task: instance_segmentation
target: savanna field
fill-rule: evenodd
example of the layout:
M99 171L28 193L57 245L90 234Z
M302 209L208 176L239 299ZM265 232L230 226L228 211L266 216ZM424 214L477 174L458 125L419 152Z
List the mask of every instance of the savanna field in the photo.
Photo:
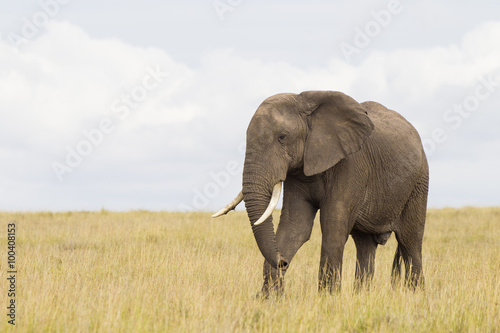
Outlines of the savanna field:
M263 258L256 245L245 212L233 212L214 221L208 213L157 213L142 211L127 212L1 213L0 264L2 275L2 319L0 331L9 332L15 330L7 321L7 224L16 223L16 332L246 332L500 332L500 208L464 208L459 209L430 209L428 213L423 249L425 291L410 292L401 285L393 289L390 283L390 274L396 243L394 235L377 250L375 276L370 289L354 293L355 248L351 238L346 245L341 293L319 295L317 288L321 237L319 223L315 224L311 240L300 249L287 272L284 297L261 300L254 297L261 287ZM275 222L280 213L275 211Z

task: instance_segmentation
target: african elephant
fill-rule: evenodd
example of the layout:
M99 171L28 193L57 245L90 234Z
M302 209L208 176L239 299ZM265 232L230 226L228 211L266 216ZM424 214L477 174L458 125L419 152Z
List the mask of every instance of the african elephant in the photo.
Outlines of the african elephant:
M310 238L314 218L319 209L322 240L318 290L340 290L344 246L350 234L353 238L357 251L356 282L362 285L370 281L373 275L375 254L378 244L384 244L394 231L398 243L392 273L393 281L399 279L402 256L406 270L405 282L413 288L423 283L422 264L422 242L425 224L429 174L427 161L419 135L412 125L399 114L375 102L358 103L352 98L340 92L328 91L306 91L299 94L285 93L269 97L258 107L248 127L242 191L232 202L212 217L220 216L235 208L243 199L257 244L265 259L263 293L267 294L272 286L280 290L285 272L298 249ZM275 235L271 215L278 201L283 181L284 185L283 206L278 227Z

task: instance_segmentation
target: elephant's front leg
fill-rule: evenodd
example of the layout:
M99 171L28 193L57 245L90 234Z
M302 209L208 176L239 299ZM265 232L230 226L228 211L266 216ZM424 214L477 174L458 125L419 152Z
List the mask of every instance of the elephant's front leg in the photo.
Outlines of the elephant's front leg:
M322 246L320 263L319 278L318 289L321 293L323 291L336 292L340 291L341 287L342 266L343 254L344 247L345 241L343 244L339 243L334 246L330 244L326 246Z
M266 298L274 291L277 295L281 295L283 292L283 281L284 275L286 270L280 270L273 268L265 259L264 263L263 274L264 282L259 296Z
M326 290L330 292L336 291L340 291L341 285L342 265L344 248L349 234L347 230L347 222L340 212L333 214L327 210L326 212L322 212L321 217L322 240L321 255L319 275L319 283L318 288L320 292Z
M351 235L356 245L357 259L355 274L355 289L358 290L364 286L368 286L372 279L374 274L374 264L376 251L378 243L377 242L372 234L365 233L358 231L352 231ZM390 233L387 234L390 236Z
M283 206L279 224L276 233L277 246L280 254L290 263L292 259L298 250L310 237L317 209L307 201L308 200L299 194L304 193L300 189L301 183L293 183L293 181L285 181L285 191L283 201ZM276 270L266 261L264 263L264 281L262 289L262 296L267 297L270 291L274 290L279 294L283 292L283 279L287 269Z

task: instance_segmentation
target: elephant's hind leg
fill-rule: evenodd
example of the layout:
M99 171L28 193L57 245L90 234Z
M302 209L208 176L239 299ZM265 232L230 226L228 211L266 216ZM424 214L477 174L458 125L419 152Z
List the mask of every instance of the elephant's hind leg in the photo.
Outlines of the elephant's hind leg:
M376 251L378 243L372 234L365 233L358 231L353 231L351 234L356 246L357 260L355 274L355 289L357 290L364 286L368 286L372 279L374 274L374 264Z
M401 252L398 244L398 246L396 250L393 262L391 277L391 283L394 289L400 283L401 273L401 262L402 264Z
M413 191L402 213L401 224L396 233L396 237L398 241L398 248L394 259L393 271L393 280L395 279L398 267L394 266L398 266L399 256L401 256L405 264L405 280L408 287L414 288L420 285L423 286L424 280L422 270L422 245L426 215L427 197L427 182L418 183Z

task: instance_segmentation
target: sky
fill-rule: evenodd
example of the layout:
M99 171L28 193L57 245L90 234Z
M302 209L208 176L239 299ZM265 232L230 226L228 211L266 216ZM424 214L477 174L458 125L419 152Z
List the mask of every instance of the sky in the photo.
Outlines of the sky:
M430 166L429 207L494 206L500 205L500 34L500 1L407 0L371 1L288 1L198 0L192 1L42 0L6 2L0 13L0 211L144 210L216 211L227 203L240 191L246 129L255 110L265 98L281 92L299 93L306 90L341 90L360 102L373 100L399 112L416 127L422 138Z

